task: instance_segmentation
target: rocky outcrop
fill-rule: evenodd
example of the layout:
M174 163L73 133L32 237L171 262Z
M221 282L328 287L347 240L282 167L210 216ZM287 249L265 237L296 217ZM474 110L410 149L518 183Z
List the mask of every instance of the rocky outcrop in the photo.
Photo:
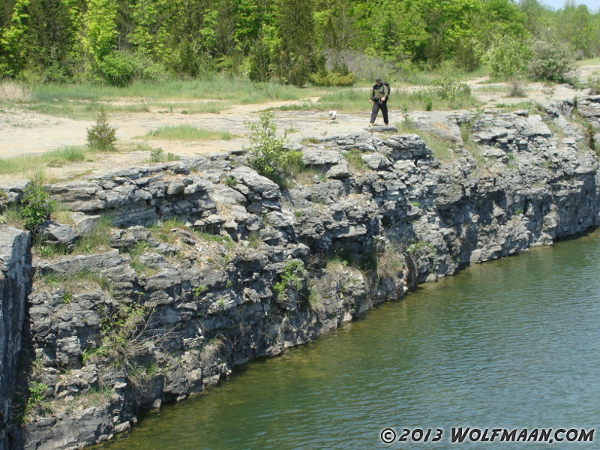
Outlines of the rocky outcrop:
M31 283L31 256L29 248L29 233L21 230L0 225L0 450L9 450L14 437L10 435L14 431L10 425L14 422L12 400L15 394L16 376L19 364L19 359L22 343L26 301Z
M69 245L91 233L102 215L110 216L117 227L111 230L106 249L79 248L80 254L34 260L40 278L28 300L29 321L36 369L28 377L42 391L25 427L26 449L70 449L104 440L136 423L136 410L157 407L164 401L179 401L226 376L235 365L307 342L366 311L378 302L401 298L410 286L455 273L462 265L499 258L579 232L599 223L598 157L587 148L577 125L564 116L573 104L546 105L544 113L489 111L420 115L417 128L442 139L435 152L444 151L443 165L419 135L368 133L330 137L301 150L306 170L297 176L297 187L285 190L245 165L244 155L232 154L102 174L82 181L50 185L52 197L75 211L73 230L52 223L47 233Z

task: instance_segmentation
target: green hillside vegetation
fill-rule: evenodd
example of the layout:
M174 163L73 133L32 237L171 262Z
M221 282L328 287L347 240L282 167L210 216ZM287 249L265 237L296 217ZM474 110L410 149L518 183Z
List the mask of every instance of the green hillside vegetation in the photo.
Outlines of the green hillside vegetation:
M571 59L600 57L600 10L592 11L569 0L557 12L536 0L419 0L258 0L147 0L5 0L0 7L0 75L32 83L87 83L125 88L144 91L139 82L163 83L165 96L176 90L179 97L195 96L253 103L259 98L284 98L272 83L302 86L308 83L343 86L380 76L390 80L408 80L425 71L444 66L470 73L485 65L496 78L522 74L532 79L564 80ZM258 88L245 93L241 99L228 97L230 82L245 78L258 83ZM189 82L178 92L176 86L189 79L218 80L212 87L205 84L198 91ZM539 64L539 58L554 60L553 72ZM213 76L215 72L227 74L229 81ZM87 95L94 98L99 92L85 88Z

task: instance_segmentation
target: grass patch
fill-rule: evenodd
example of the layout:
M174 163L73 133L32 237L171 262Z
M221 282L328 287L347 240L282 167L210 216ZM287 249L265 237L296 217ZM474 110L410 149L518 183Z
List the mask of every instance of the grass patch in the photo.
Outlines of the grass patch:
M153 107L160 108L159 113L176 113L193 115L194 114L218 114L223 111L230 108L230 104L217 101L211 101L207 102L197 102L175 103L158 103L152 104Z
M481 147L477 144L471 139L471 129L470 124L462 123L460 125L461 132L461 136L463 140L464 148L474 157L477 167L482 170L486 170L488 162L485 157L481 153Z
M235 248L235 244L233 240L228 236L215 235L213 234L197 231L196 234L201 238L206 241L218 243L224 245L227 249L232 250Z
M530 101L520 101L522 102L508 103L497 103L495 108L501 108L506 110L510 112L517 110L527 110L531 112L538 113L532 110L536 107L535 106L534 102Z
M40 276L36 275L35 280L35 285L37 289L62 287L65 291L63 302L65 304L69 303L75 293L100 289L112 298L112 287L109 281L100 274L86 270L82 270L77 272L69 274L49 274Z
M103 213L94 227L86 234L82 235L75 245L72 252L78 254L89 254L104 250L108 250L110 247L110 231L113 226L113 218L111 213Z
M232 134L229 132L217 132L195 127L190 125L180 125L176 126L165 126L140 137L138 138L149 139L176 140L186 141L207 140L224 140L228 141L237 136Z
M24 220L22 216L21 210L22 210L21 206L13 203L12 203L7 206L2 215L3 223L7 225L15 228L24 229Z
M449 141L440 138L434 134L429 132L420 130L416 128L411 120L407 120L396 124L399 134L415 134L419 135L433 152L435 158L443 162L447 162L455 158L454 148L454 144Z
M14 157L12 158L0 159L0 174L24 173L34 172L47 167L60 167L65 164L75 162L83 161L89 158L90 150L84 146L70 146L60 149L37 154L31 154Z
M129 249L129 254L131 259L130 264L137 274L142 274L146 276L151 276L159 272L158 270L148 265L141 260L141 257L145 252L149 250L149 244L146 242L137 242L134 246Z
M342 154L347 161L350 167L356 172L363 173L368 170L368 166L362 158L362 152L357 149L353 149L346 152L342 152Z

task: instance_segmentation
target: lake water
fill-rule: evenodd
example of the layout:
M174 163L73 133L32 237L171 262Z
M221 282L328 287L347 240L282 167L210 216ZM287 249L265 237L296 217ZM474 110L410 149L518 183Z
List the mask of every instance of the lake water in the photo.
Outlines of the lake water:
M300 348L290 350L278 357L255 361L235 370L233 376L197 397L143 416L139 426L101 449L187 450L198 449L461 449L593 449L600 445L600 383L600 230L573 239L559 242L552 247L536 248L515 257L473 266L454 276L418 288L401 301L384 304L355 321ZM593 442L577 443L562 442L553 444L529 442L512 443L500 442L451 444L452 427L515 429L528 429L529 437L534 429L596 430ZM403 428L432 430L427 442L381 443L380 434L385 427L392 427L400 438ZM438 429L442 430L441 440L431 442Z

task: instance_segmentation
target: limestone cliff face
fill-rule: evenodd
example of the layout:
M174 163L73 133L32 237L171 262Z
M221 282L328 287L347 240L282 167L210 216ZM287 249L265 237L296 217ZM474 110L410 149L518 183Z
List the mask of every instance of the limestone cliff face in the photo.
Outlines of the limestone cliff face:
M301 150L308 171L297 179L298 188L284 190L244 165L244 155L225 155L96 175L88 180L51 185L51 195L74 211L75 227L53 224L47 235L67 246L110 213L115 226L110 233L109 248L35 262L40 278L28 300L29 324L36 363L30 379L45 387L44 399L25 426L27 449L60 449L92 444L130 427L139 408L158 407L163 400L182 400L229 373L233 366L263 355L276 355L288 347L303 344L353 318L379 302L401 298L410 286L454 273L462 265L498 258L580 232L599 223L598 157L582 145L583 136L566 116L572 104L548 105L542 113L490 111L415 117L415 127L446 139L442 163L418 135L370 133L333 137ZM181 222L167 221L176 216Z
M29 233L13 228L0 226L0 450L9 450L11 429L9 425L12 421L12 400L15 393L15 385L22 342L26 300L31 284L31 255L29 247Z

